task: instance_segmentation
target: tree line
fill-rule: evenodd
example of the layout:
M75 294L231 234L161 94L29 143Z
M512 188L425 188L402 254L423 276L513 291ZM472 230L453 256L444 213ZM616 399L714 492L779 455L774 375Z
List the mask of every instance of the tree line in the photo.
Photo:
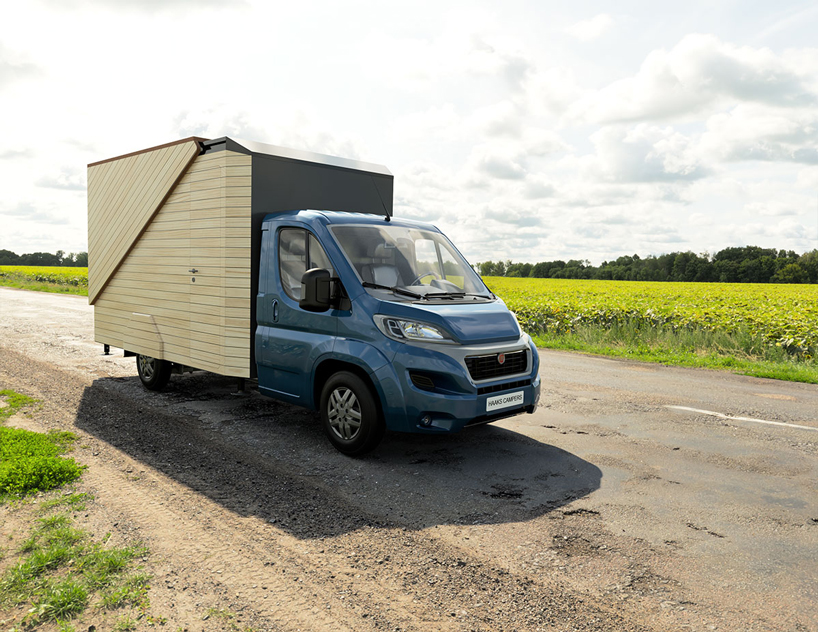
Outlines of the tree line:
M71 253L67 254L63 250L58 250L55 254L40 252L31 253L19 255L9 250L0 249L0 265L50 266L79 267L87 267L88 263L88 252Z
M604 261L600 266L592 266L588 260L550 261L535 263L514 263L510 261L484 262L477 264L480 274L484 276L649 281L778 283L818 283L818 249L800 255L791 250L766 249L755 246L725 248L713 255L707 253L679 252L641 258L638 254L620 257L613 261Z

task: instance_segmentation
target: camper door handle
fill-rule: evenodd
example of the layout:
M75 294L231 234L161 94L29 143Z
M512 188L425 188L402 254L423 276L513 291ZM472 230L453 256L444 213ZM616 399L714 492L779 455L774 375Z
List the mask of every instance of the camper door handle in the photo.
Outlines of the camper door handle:
M273 322L277 322L279 313L278 312L278 301L274 299L272 302L272 318Z
M189 269L190 274L191 273L195 273L194 274L198 272L198 270L194 268L193 268Z

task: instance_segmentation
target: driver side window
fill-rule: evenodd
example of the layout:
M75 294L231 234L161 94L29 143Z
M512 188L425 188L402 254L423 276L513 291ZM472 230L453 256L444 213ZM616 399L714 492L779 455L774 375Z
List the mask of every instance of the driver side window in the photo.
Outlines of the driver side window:
M303 229L285 228L279 232L279 268L282 285L286 294L295 300L301 300L301 279L305 271L315 267L328 269L332 277L333 273L332 265L324 250L316 238L309 232Z

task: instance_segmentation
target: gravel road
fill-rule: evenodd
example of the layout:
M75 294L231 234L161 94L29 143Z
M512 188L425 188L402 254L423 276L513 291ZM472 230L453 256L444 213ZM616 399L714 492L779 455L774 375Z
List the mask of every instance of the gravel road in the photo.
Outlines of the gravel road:
M106 356L92 338L93 312L84 298L0 289L0 385L41 399L42 409L29 418L17 416L10 423L35 429L67 428L81 436L74 457L89 466L80 485L96 498L79 520L96 534L112 532L112 544L140 540L148 544L152 610L168 619L166 629L209 630L678 630L815 631L818 623L818 387L541 350L542 406L537 412L444 438L389 434L380 449L355 461L336 453L323 436L317 414L263 398L253 389L236 394L235 382L206 372L174 377L165 393L149 393L139 385L133 358ZM5 533L16 524L12 509L0 508L0 528ZM217 610L236 613L230 621L206 614Z

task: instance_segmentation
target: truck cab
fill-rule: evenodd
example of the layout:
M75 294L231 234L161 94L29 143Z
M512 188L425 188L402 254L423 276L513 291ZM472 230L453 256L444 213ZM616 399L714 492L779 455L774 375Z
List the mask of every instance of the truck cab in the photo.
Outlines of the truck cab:
M503 302L490 291L444 234L432 225L363 213L304 210L271 214L263 219L254 342L259 391L265 395L320 411L327 438L343 453L356 456L375 448L387 430L435 434L458 432L464 427L536 410L540 389L537 350Z

